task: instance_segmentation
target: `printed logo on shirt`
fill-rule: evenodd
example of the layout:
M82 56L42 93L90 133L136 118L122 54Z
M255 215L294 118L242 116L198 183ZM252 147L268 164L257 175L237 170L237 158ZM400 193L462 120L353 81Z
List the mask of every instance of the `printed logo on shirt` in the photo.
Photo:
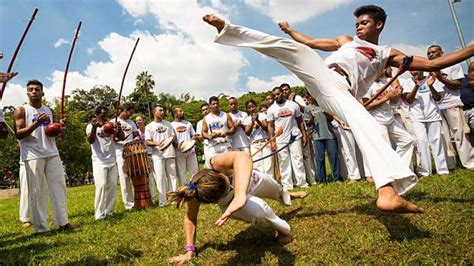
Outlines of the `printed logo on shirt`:
M210 126L210 129L214 131L215 130L219 130L223 129L224 125L222 122L218 121L216 122L210 123L209 128Z
M167 127L163 127L161 126L157 128L156 131L156 132L161 133L163 133L167 131Z
M180 126L176 128L176 131L180 133L186 132L187 131L187 127L185 126Z
M356 50L363 55L369 59L369 61L371 61L375 58L377 57L376 51L373 48L360 46L355 48L357 49Z
M33 113L32 123L35 123L37 121L40 114L38 113L34 114ZM43 122L43 123L40 124L40 126L44 127L50 124L50 123L51 122L49 118L48 120Z
M425 84L423 84L418 90L418 92L422 93L426 93L430 91L427 85Z
M127 132L132 130L132 128L129 124L125 123L121 123L122 130Z
M291 109L285 108L284 108L280 110L279 109L278 116L282 118L292 116L293 113Z

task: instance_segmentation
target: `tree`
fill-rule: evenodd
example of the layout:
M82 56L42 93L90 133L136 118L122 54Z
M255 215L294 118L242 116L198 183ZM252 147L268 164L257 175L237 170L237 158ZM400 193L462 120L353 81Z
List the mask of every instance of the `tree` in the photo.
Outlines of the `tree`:
M180 96L180 101L185 102L183 103L187 103L194 102L195 101L195 97L193 96L191 96L190 92L186 92L188 93L182 93Z
M136 86L133 91L126 99L127 102L133 103L136 112L145 115L151 115L153 106L155 106L158 102L158 96L154 95L153 90L156 82L152 79L152 75L151 75L146 71L142 71L136 78Z
M73 111L82 111L83 115L82 119L84 122L89 121L90 116L93 115L95 108L101 105L108 107L112 115L113 113L118 95L116 91L108 85L95 85L92 89L88 90L81 89L77 89L72 92L72 99L68 101L68 103L66 106L68 110Z

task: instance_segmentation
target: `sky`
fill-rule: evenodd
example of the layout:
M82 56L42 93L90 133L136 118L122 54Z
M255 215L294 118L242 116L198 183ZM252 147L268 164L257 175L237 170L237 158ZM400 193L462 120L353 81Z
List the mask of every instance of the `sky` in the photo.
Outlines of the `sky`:
M284 82L293 85L303 85L294 75L271 59L263 56L252 50L225 46L214 43L215 29L202 22L202 16L209 13L220 15L228 21L279 36L287 37L277 26L278 21L287 21L299 31L313 37L331 38L344 34L353 35L355 19L352 13L360 5L375 4L384 8L388 15L387 23L381 35L380 44L392 46L408 54L425 55L427 46L439 43L446 53L458 49L460 45L447 0L259 0L52 0L0 0L0 49L4 54L4 58L0 63L0 71L5 71L34 8L40 9L15 62L14 70L20 74L8 83L3 99L3 106L17 106L26 102L26 82L31 79L43 81L46 99L50 101L61 94L64 71L73 36L79 20L83 23L69 69L67 81L66 94L70 94L76 88L88 90L95 85L109 85L118 91L126 65L136 39L141 38L127 74L123 94L127 95L133 91L136 76L143 71L148 71L156 82L155 93L167 92L177 96L189 92L198 99L207 99L222 92L236 97L248 91L267 91ZM474 0L463 0L455 5L459 20L467 43L474 43ZM329 53L317 51L323 58Z

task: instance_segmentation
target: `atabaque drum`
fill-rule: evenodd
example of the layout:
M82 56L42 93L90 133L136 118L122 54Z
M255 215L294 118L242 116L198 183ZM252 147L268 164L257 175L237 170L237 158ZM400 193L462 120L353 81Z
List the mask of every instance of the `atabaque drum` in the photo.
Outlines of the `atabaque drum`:
M146 208L152 205L151 195L149 189L149 180L150 166L148 160L146 147L144 143L138 140L125 144L123 152L123 156L125 163L125 170L132 181L134 189L134 208Z

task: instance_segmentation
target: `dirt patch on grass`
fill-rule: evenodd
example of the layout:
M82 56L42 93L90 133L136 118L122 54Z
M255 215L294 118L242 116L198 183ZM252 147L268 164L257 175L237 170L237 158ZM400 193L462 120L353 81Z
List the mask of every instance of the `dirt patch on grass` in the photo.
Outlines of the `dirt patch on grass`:
M19 189L17 188L13 188L15 189L1 189L0 192L0 200L9 199L9 198L13 198L19 195Z

